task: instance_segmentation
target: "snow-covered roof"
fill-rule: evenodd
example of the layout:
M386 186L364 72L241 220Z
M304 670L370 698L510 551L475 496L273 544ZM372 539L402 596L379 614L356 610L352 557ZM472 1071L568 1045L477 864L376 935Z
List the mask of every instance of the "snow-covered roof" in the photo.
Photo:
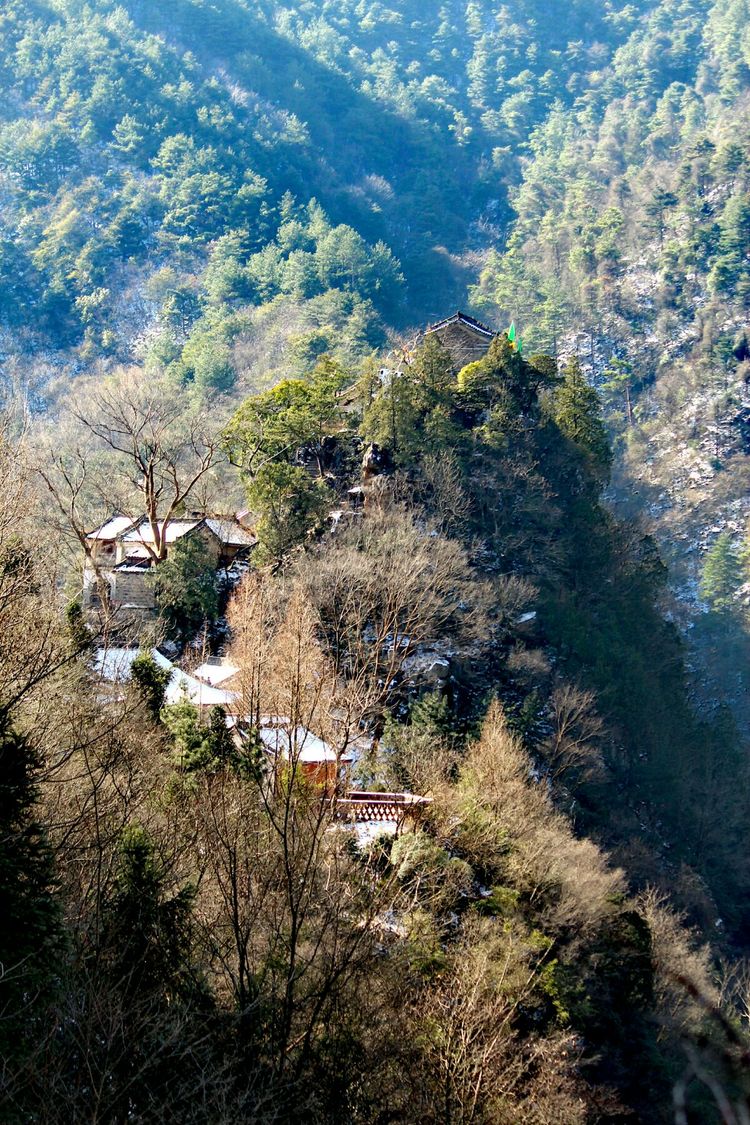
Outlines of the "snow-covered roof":
M162 655L158 650L154 649L151 654L156 663L163 668L172 670L172 674L166 688L165 701L168 705L182 702L186 699L200 707L217 706L225 707L233 705L238 699L238 693L218 689L200 681L196 677L185 672Z
M194 669L193 675L197 678L213 686L217 686L234 676L239 672L239 668L227 662L212 662L210 659Z
M132 662L140 655L147 651L158 666L171 672L165 695L165 703L172 704L182 702L185 698L200 707L220 706L227 707L233 705L238 697L237 693L219 689L201 681L182 670L156 649L147 650L134 648L107 648L97 650L94 656L94 667L101 679L109 682L124 683L130 679Z
M164 521L159 521L159 532L163 534L167 544L173 543L192 531L205 521L201 519L175 519L168 522L165 533L163 531ZM154 533L148 520L144 517L135 528L122 536L123 542L127 544L132 543L154 543Z
M97 528L86 534L86 539L97 540L115 540L126 531L133 527L134 521L131 517L119 515L113 515L110 519L106 521Z
M151 569L151 558L146 552L134 552L128 554L125 559L114 568L115 572L130 573L142 573Z
M126 682L130 678L132 662L144 651L137 648L108 647L97 649L94 654L94 667L98 676L107 682L120 683Z
M273 726L262 723L259 733L265 749L274 756L280 755L285 758L293 757L295 761L304 763L347 762L351 760L349 755L338 755L335 749L303 726L293 727Z
M222 543L229 546L254 546L258 540L252 533L242 526L235 519L207 517L204 522Z

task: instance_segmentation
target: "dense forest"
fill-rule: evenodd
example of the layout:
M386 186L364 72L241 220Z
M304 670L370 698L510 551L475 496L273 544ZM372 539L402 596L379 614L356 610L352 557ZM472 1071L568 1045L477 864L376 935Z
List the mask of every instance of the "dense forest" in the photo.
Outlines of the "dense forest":
M747 456L750 451L750 164L747 157L750 53L748 0L448 2L434 6L317 0L7 0L0 13L0 1109L2 1121L452 1123L745 1122L750 1114L748 634ZM126 538L147 525L146 551L125 557L122 583L141 583L153 611L137 621L107 583L96 536L114 520ZM405 796L414 806L394 832L355 830L342 812L360 794ZM169 677L223 662L234 670L234 706L204 706ZM461 307L483 347L459 362L442 330L424 331ZM206 544L230 522L245 547L222 572ZM330 753L335 780L310 780L310 739ZM125 679L107 677L111 653L133 657Z
M612 487L622 510L648 514L670 566L686 625L698 618L695 648L711 698L724 696L743 724L744 548L746 460L750 429L746 388L747 161L744 128L748 90L745 3L530 4L450 3L426 13L417 6L340 3L256 4L171 0L157 4L91 2L4 4L1 28L0 166L3 190L0 318L8 379L38 410L85 365L137 361L203 393L228 392L310 369L324 352L350 363L383 345L389 331L415 327L462 305L501 326L515 318L530 345L558 357L577 354L602 393L618 456ZM728 617L732 658L723 658L701 580L706 558L722 533L729 535L735 574Z

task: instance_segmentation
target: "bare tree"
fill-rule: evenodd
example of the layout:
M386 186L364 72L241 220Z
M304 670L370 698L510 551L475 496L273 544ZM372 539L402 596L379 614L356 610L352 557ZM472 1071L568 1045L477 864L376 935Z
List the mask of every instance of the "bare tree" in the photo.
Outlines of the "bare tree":
M525 1041L517 1033L514 1021L519 1010L533 1008L549 951L535 947L520 927L497 927L487 920L475 919L467 924L459 944L450 954L438 984L422 996L417 1016L423 1044L423 1069L419 1120L444 1125L516 1121L584 1123L586 1116L573 1036L528 1037Z
M106 518L116 505L116 485L107 474L102 450L97 448L96 439L89 433L83 433L63 424L51 432L47 427L35 435L33 462L35 473L44 486L43 493L53 503L44 505L44 522L47 529L54 532L60 543L67 543L79 563L81 552L95 578L101 611L105 619L109 617L109 585L102 572L97 554L92 548L88 534L92 526Z
M528 755L508 726L500 705L496 700L490 707L479 740L468 748L457 789L461 799L476 805L481 813L464 821L460 836L460 848L468 861L492 870L494 865L534 902L549 901L549 924L574 928L579 936L593 932L612 911L613 896L624 891L623 872L610 866L605 855L589 840L575 838L565 817L554 809L546 787L530 780ZM449 809L454 798L449 792L445 801Z
M417 526L410 516L396 508L370 515L361 526L325 543L317 554L310 554L299 563L297 578L314 608L336 674L348 687L342 695L354 724L367 715L378 717L397 694L398 680L405 659L424 643L457 647L489 643L492 633L490 615L494 595L489 585L475 580L461 545Z
M273 724L278 741L268 749L269 771L247 784L225 772L207 786L197 806L197 828L206 871L201 880L200 913L206 924L206 939L214 950L223 990L234 999L249 1034L261 1019L264 1047L275 1083L299 1082L334 1011L342 1015L375 957L376 933L372 920L391 905L397 891L393 878L375 878L364 864L355 862L346 844L347 834L335 821L335 787L304 772L303 759L309 737L335 740L338 721L336 677L317 634L315 615L299 590L293 591L280 614L267 590L279 587L272 577L250 576L236 596L230 614L234 636L231 658L238 665L244 720L258 726L264 718Z
M601 742L604 732L604 723L595 710L596 701L594 693L569 683L561 683L553 691L549 700L553 730L542 746L551 779L556 782L565 776L568 784L573 773L579 782L601 771L603 764L601 752Z
M142 370L132 370L125 373L72 405L72 414L103 448L117 455L118 469L124 476L149 524L151 538L145 537L143 545L153 560L160 561L167 555L167 531L170 523L209 472L223 459L219 430L205 410L199 408L182 392L150 378ZM77 477L68 482L63 476L59 489L64 507L70 508L70 496L75 493Z
M33 519L29 498L32 491L25 435L12 442L4 432L0 419L0 478L4 485L0 493L0 710L9 713L72 659L73 654L61 633L58 615L57 573L54 547L41 540Z
M421 476L430 492L431 506L442 529L448 534L459 534L465 527L471 512L471 500L463 485L463 475L457 458L452 453L440 452L426 455L423 462Z

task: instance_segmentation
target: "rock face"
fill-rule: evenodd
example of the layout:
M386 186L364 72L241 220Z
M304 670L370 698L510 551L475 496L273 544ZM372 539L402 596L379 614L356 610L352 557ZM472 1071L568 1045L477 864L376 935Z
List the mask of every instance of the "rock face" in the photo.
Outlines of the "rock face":
M388 450L383 448L375 442L366 447L362 461L362 479L364 484L370 481L375 477L389 472L392 467L391 455Z

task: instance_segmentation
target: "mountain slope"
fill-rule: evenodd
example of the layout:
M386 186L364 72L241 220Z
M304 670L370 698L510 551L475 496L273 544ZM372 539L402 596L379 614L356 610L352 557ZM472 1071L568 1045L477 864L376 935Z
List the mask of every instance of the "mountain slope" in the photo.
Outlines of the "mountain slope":
M600 74L598 89L572 107L557 107L533 136L522 183L512 200L517 215L508 248L490 257L474 295L478 305L496 315L515 311L532 346L547 347L562 355L578 351L606 399L619 454L614 495L624 511L646 513L657 530L688 618L709 608L698 592L708 548L727 529L740 545L748 515L747 369L748 283L750 260L750 172L747 117L750 93L747 53L748 5L737 3L661 3ZM734 616L724 624L740 645L719 677L711 676L717 646L710 641L702 674L712 680L708 695L724 692L742 717L748 684L742 670L742 590L737 582ZM700 637L712 624L701 616Z

